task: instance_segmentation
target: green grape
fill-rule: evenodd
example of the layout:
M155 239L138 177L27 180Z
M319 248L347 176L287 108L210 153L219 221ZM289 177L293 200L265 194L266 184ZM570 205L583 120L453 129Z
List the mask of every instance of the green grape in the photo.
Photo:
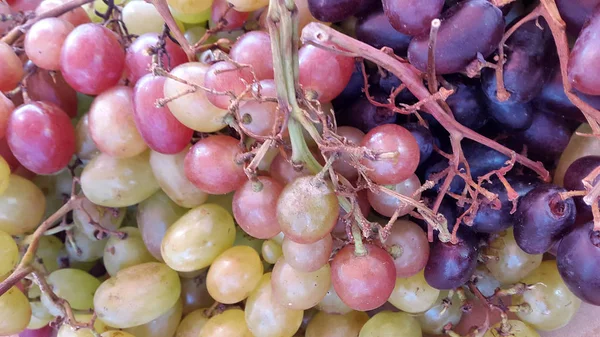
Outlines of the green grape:
M44 214L46 201L43 193L35 184L30 181L12 173L9 178L8 188L0 196L0 229L10 235L20 235L31 232L39 225Z
M283 256L277 262L273 268L271 284L274 296L281 305L288 308L300 310L306 310L318 304L325 296L331 285L331 269L328 262L324 266L313 272L303 272L295 269L287 263Z
M524 312L516 312L517 316L522 320L538 330L547 331L555 330L564 326L570 321L578 310L581 304L581 300L574 295L568 288L562 279L557 268L556 261L552 260L543 261L540 266L526 277L520 281L526 284L535 286L527 290L523 294L513 296L513 304L518 305L524 303L529 304L531 310Z
M27 327L30 321L32 313L28 299L18 288L12 287L5 293L0 296L0 335L5 336L19 333Z
M92 202L84 198L82 201L81 206L74 209L73 212L73 221L86 236L91 240L98 240L97 235L96 236L98 229L92 224L93 222L108 230L116 230L122 226L126 213L126 208L109 208L93 204Z
M388 301L397 308L408 313L420 313L428 310L435 305L440 294L440 290L433 288L426 282L423 269L419 273L407 278L397 278L396 280L395 287Z
M255 337L249 330L244 317L244 311L239 309L230 309L210 318L204 325L198 337L211 337L215 336L224 337Z
M94 309L99 318L111 327L118 328L129 328L147 323L157 318L169 310L179 299L181 288L178 274L164 264L155 262L149 262L124 269L120 271L113 277L103 282L97 290L94 296Z
M0 157L0 195L4 193L8 187L10 174L11 173L10 168L8 164L5 159L1 156Z
M130 333L124 331L112 330L111 331L107 331L101 334L100 336L103 337L136 337L136 336Z
M172 337L177 329L182 317L182 310L183 306L181 300L178 300L172 308L157 318L149 322L142 325L125 329L125 331L135 336L154 337Z
M0 229L0 277L6 274L12 270L17 264L19 260L19 250L17 245L13 238L8 234Z
M167 231L161 245L162 256L168 266L177 271L195 271L209 266L217 256L232 246L235 239L235 229L232 216L224 208L214 204L204 204L189 211L173 224Z
M156 260L147 249L144 243L139 229L134 227L124 227L121 231L127 234L126 238L122 239L117 236L111 236L107 242L104 251L103 261L106 269L110 276L114 276L118 271L128 267L148 262L152 262Z
M232 214L233 212L232 206L234 193L230 193L221 195L209 195L207 202L207 203L216 204L222 207L227 210L228 213Z
M93 203L101 206L110 207L126 207L139 203L152 195L160 188L152 172L149 162L149 150L137 156L126 158L115 158L102 153L91 160L85 167L81 175L81 187L86 197Z
M175 337L198 337L202 329L206 323L210 319L206 314L207 308L200 308L186 315L180 323L175 333Z
M337 314L342 315L348 313L353 310L343 302L335 291L332 283L329 289L324 297L315 307L319 310L331 314Z
M416 318L420 324L423 331L430 334L442 334L444 326L445 326L450 322L453 326L459 323L462 316L461 301L455 296L450 299L452 303L444 303L444 301L448 295L447 291L441 293L433 307L420 315L416 316Z
M57 296L64 299L69 302L70 306L74 309L79 310L88 310L93 308L93 297L96 290L100 285L100 281L91 275L83 271L76 269L69 268L67 269L60 269L53 272L47 277L47 281ZM42 293L41 300L51 314L58 317L62 312L57 310L51 299L46 293Z
M236 237L233 246L248 246L255 250L259 255L262 253L262 247L264 240L258 239L251 236L246 233L238 226L236 226Z
M280 305L277 300L272 290L271 281L271 273L265 273L262 277L260 282L247 299L245 309L245 319L249 329L255 336L268 337L290 337L294 335L301 325L303 318L303 310L290 309Z
M158 260L162 262L163 260L161 253L161 243L169 227L177 220L186 213L187 210L177 205L161 190L157 192L150 197L139 204L137 208L137 214L136 219L144 242L149 252Z
M305 337L338 337L357 336L364 325L369 320L369 316L364 312L352 311L342 315L330 314L323 312L318 312L309 322L306 329Z
M267 6L269 2L268 0L228 0L228 2L232 4L234 6L235 10L242 12L251 12ZM329 110L325 110L323 111L327 111Z
M269 264L275 264L279 259L279 258L283 256L282 246L273 239L263 241L261 249L262 258Z
M56 174L47 176L39 175L33 178L32 182L44 193L46 202L45 211L42 219L44 219L55 213L64 204L66 199L70 196L72 185L72 177L69 171L65 169Z
M72 240L66 242L65 246L69 259L80 262L93 262L103 257L104 253L104 248L108 239L100 240L92 240L78 228L76 227L71 231L72 235Z
M52 320L56 317L49 313L44 304L39 301L30 301L31 312L32 311L31 319L27 327L29 329L39 329L45 326ZM39 292L39 287L38 290Z
M38 242L38 247L35 254L36 257L33 262L34 266L41 270L45 270L48 274L60 268L59 261L64 250L65 246L56 236L41 236ZM30 244L31 237L27 237L21 244L26 245Z
M247 298L250 293L256 286L260 280L263 274L263 266L259 255L253 248L246 246L235 246L228 249L217 257L212 263L208 272L206 283L210 296L220 303L231 304L239 302Z
M359 337L410 337L421 337L422 333L421 328L416 320L407 313L399 312L382 311L373 316L365 323L360 331Z
M497 323L490 328L488 330L483 337L506 337L504 336L513 337L540 337L540 334L535 330L523 322L518 320L508 320L508 330L506 335L501 332L502 324L501 322Z
M199 41L206 33L208 29L202 26L193 26L185 31L184 36L188 42L192 45L193 45ZM214 39L209 38L206 43L210 43L215 42Z
M174 17L179 20L188 23L198 23L207 21L210 17L211 7L213 0L167 0Z
M63 323L57 333L57 337L95 337L94 333L90 329L86 328L80 329L76 329L70 326L65 323ZM93 327L95 332L101 334L105 332L109 329L104 322L99 319L95 319ZM93 317L91 314L75 314L75 318L77 322L84 323L90 323Z
M525 252L517 245L514 236L513 227L497 235L484 250L484 254L490 257L486 262L486 266L494 277L503 285L508 285L513 284L525 277L539 266L542 262L543 254L532 255Z
M581 136L577 133L585 134L584 135L593 133L589 125L584 123L573 133L568 145L562 153L557 165L554 176L553 182L559 186L563 186L564 176L566 171L571 164L576 160L582 157L592 155L600 155L600 140L596 137Z

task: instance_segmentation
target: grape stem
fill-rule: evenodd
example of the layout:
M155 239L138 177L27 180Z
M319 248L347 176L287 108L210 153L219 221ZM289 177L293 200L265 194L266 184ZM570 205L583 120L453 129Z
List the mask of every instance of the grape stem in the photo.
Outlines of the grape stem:
M144 0L148 3L152 3L169 28L175 39L183 49L187 56L189 61L197 61L196 50L190 45L180 29L171 13L166 0Z
M427 79L429 91L432 94L438 91L438 82L436 77L435 62L435 53L437 42L437 36L441 23L442 22L437 18L431 21L428 48L428 58L427 69L428 79Z

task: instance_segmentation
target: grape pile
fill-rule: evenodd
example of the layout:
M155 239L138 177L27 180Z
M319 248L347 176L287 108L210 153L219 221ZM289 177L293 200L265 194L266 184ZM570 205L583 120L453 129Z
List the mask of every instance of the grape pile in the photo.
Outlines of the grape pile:
M65 0L0 0L0 336L5 337L454 337L544 337L554 333L584 337L576 318L600 303L600 110L600 0Z

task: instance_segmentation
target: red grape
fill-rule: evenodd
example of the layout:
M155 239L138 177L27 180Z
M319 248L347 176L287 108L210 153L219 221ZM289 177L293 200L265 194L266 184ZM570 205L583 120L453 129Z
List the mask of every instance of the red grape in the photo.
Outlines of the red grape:
M229 55L232 60L240 64L249 65L251 66L258 80L270 79L274 79L273 66L273 61L271 49L271 41L268 33L263 31L251 31L241 36L232 47Z
M350 155L343 153L337 161L333 165L334 170L343 176L350 181L353 181L357 179L359 174L357 169L350 164L351 160ZM360 144L365 135L362 131L356 128L347 126L342 126L337 128L337 134L342 137L345 137L349 144L356 146Z
M127 49L125 59L125 69L129 80L133 85L143 76L150 73L150 67L152 63L152 56L148 52L148 48L157 47L160 41L158 33L147 33L138 37ZM166 53L162 53L161 58L163 67L168 71L187 61L187 56L183 50L168 38L165 38L165 49Z
M185 126L175 118L167 107L156 107L156 101L163 97L163 89L166 77L156 77L151 74L148 74L139 79L134 89L133 96L135 123L141 135L150 148L155 151L166 154L173 154L181 152L187 145L190 141L194 131Z
M7 135L8 142L11 150L22 165L29 170L38 174L50 174L58 172L68 164L75 151L75 131L67 114L52 103L34 102L18 107L12 114L9 120Z
M313 91L320 102L329 102L339 95L348 83L354 70L354 59L349 57L340 55L311 45L306 45L301 48L298 55L299 61L299 81L305 91Z
M77 115L78 104L77 93L65 80L60 72L55 72L51 74L50 72L42 69L37 69L34 73L29 76L27 80L27 89L30 99L37 101L42 101L52 103L56 105L66 112L68 116L72 118Z
M15 88L21 80L24 73L23 68L23 64L10 45L0 41L0 60L3 60L0 63L0 91L9 91Z
M217 92L226 92L234 94L237 98L246 88L246 86L251 84L254 79L250 70L246 67L239 67L232 63L227 61L222 61L214 64L206 71L204 82L206 87ZM223 94L207 93L207 97L212 104L223 109L227 109L230 103L231 96L227 94Z
M343 238L347 236L346 228L348 223L343 218L348 214L340 205L339 212L339 216L336 224L332 232L334 234L338 237ZM371 210L371 207L368 200L367 192L366 190L362 190L356 193L356 200L359 209L362 215L366 218L369 214Z
M9 146L7 137L5 137L0 139L0 156L1 156L5 159L9 166L11 171L12 172L22 165L21 164L17 159L12 152L12 151ZM7 121L7 127L8 125L8 119ZM7 130L4 131L7 132Z
M24 45L25 51L30 60L38 67L49 70L60 70L60 51L67 37L74 27L71 23L59 18L46 18L35 23L26 34Z
M125 53L117 38L116 34L103 26L89 23L78 26L69 34L62 47L60 61L60 69L66 81L77 91L91 95L96 95L117 84L122 75L125 62Z
M568 70L568 74L569 80L574 88L586 94L595 95L600 95L600 81L596 75L600 70L598 65L600 58L600 36L597 34L600 29L600 9L592 13L591 17L581 32L574 45L569 59Z
M429 32L431 25L431 21L439 17L444 5L444 0L429 0L425 1L417 0L382 0L383 8L392 26L399 32L409 35L414 36Z
M7 126L10 115L15 108L13 102L0 92L0 139L5 138Z
M58 17L69 22L75 26L78 26L90 22L90 18L82 7L78 7ZM36 15L46 12L64 4L71 0L43 0L36 9L35 12Z
M228 31L242 28L250 15L250 12L239 12L232 8L227 11L230 5L227 0L214 0L212 5L211 12L211 21L216 23L223 19L227 22L223 25L223 30Z
M290 162L291 154L285 156L280 153L278 153L273 159L270 166L270 173L273 178L283 184L287 184L291 182L298 177L310 175L310 170L303 165L302 170L299 171L298 172Z
M232 203L233 214L236 221L243 230L248 234L259 239L268 239L277 235L281 230L277 221L275 209L280 194L283 189L283 185L273 178L262 176L257 179L263 185L260 191L254 191L254 182L248 180L240 187L235 192Z

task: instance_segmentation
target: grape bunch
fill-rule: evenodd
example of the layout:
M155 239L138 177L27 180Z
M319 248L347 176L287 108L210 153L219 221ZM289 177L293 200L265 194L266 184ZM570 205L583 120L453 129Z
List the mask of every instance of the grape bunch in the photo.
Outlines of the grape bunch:
M600 0L76 0L1 0L0 11L0 337L418 337L505 337L588 336L598 327L577 325L600 304L600 21Z

